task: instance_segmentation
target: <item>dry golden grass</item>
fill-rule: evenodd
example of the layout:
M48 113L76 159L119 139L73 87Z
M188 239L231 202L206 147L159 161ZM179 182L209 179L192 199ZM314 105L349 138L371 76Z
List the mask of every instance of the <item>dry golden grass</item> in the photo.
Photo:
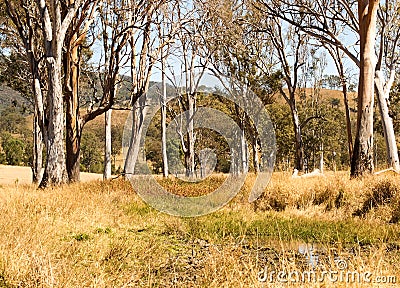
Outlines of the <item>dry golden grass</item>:
M6 165L0 165L0 185L15 184L28 184L32 183L32 171L31 167L16 166ZM81 172L81 181L86 182L95 180L99 180L103 178L102 174L91 173Z
M96 181L43 190L37 190L31 185L0 185L0 287L397 287L384 284L333 282L279 283L259 282L257 273L267 267L269 271L307 271L311 269L307 260L299 251L299 245L314 244L319 257L319 266L314 268L316 272L337 269L337 259L345 260L348 265L347 271L369 271L374 275L400 277L400 242L399 223L389 223L397 212L399 179L394 177L367 178L349 181L346 173L331 174L327 178L303 179L292 179L284 173L275 173L264 196L255 203L248 203L247 199L254 176L250 175L241 191L226 207L215 213L197 218L182 218L165 215L144 204L132 189L130 183L120 179L106 182ZM193 187L189 185L182 187L172 180L159 180L172 189L175 185L181 194L191 193ZM207 185L213 185L221 181L220 176L214 176ZM360 216L353 215L358 209L363 210Z
M334 99L335 98L340 100L340 106L343 107L343 96L342 91L338 90L334 90L322 88L319 92L319 97L324 100ZM348 99L352 100L353 99L357 98L357 92L349 92L348 95ZM276 94L278 95L275 95L275 100L278 102L283 103L284 99L280 94ZM312 88L307 88L306 87L305 92L307 96L312 95L313 95L314 92ZM354 108L356 104L356 102L354 101L350 101L349 105ZM300 100L300 96L298 91L296 98ZM285 92L288 92L285 90L284 88Z
M178 178L171 176L164 180L161 176L155 176L158 183L165 189L172 192L176 195L184 196L189 197L195 197L209 194L218 188L226 179L227 175L222 174L218 174L211 177L208 177L202 181L197 181L191 182L182 180Z

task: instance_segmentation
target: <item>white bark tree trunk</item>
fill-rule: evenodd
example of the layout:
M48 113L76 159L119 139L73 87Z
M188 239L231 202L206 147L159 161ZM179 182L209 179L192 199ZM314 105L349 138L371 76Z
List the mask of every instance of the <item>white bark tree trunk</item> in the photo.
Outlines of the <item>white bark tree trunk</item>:
M324 170L324 150L323 143L321 143L320 148L320 158L319 169L322 174Z
M167 152L166 131L167 128L166 123L166 106L167 90L165 72L165 65L166 60L163 54L163 49L161 54L162 60L162 86L161 107L161 118L162 146L162 150L163 172L163 177L168 177L168 162Z
M46 159L46 166L43 178L40 186L43 187L65 183L67 179L66 174L66 165L64 149L64 117L63 102L61 80L61 57L55 58L51 56L48 56L49 88L47 96L47 116L48 124L47 128Z
M132 129L129 146L124 166L124 173L126 177L135 173L135 168L137 160L139 155L140 149L140 142L141 136L143 129L144 118L146 113L146 97L141 97L134 105L132 115Z
M33 134L33 149L32 182L36 184L41 182L44 170L43 167L43 157L44 141L43 120L44 113L43 108L43 97L40 85L40 81L34 76L33 85L35 101L34 113Z
M389 169L391 167L397 171L400 171L399 159L397 145L394 131L392 118L389 116L389 112L388 103L389 99L390 87L384 88L384 79L382 71L376 71L375 76L375 85L377 93L378 104L381 116L383 129L387 152L387 164ZM388 86L391 86L389 79Z
M32 80L31 86L33 94L34 106L33 133L33 146L32 177L32 182L36 184L41 182L43 171L43 156L44 142L46 138L46 134L44 122L44 114L43 95L40 78L39 64L40 60L43 56L43 52L40 48L40 41L36 31L34 31L34 26L33 24L35 16L28 9L24 9L26 13L17 12L14 5L19 5L23 3L23 1L5 1L6 12L13 23L24 46L32 77L31 82ZM20 21L23 17L24 21Z
M241 161L241 167L242 173L246 174L248 171L248 154L247 143L246 143L244 123L243 123L241 131L240 139L241 139Z
M66 15L62 15L61 10L61 1L55 0L48 6L45 0L36 0L42 17L42 24L44 31L44 47L48 76L48 83L46 117L47 131L46 136L46 166L40 187L45 187L51 185L57 185L65 183L67 179L64 143L64 130L65 126L62 87L62 50L67 30L81 2L77 0L74 4L70 6Z
M303 145L302 135L300 122L298 113L296 105L292 102L290 105L291 109L292 118L295 137L295 156L296 160L295 167L298 171L302 171L304 170Z
M188 98L188 102L187 125L187 149L185 157L186 169L186 176L190 178L194 177L195 167L195 152L194 154L195 147L195 143L194 124L193 122L195 110L195 95L191 93L191 94L187 96Z
M111 109L105 112L105 145L104 162L104 166L103 179L106 180L111 178L112 167L111 163L112 147L111 122L112 124L112 109Z
M261 171L260 170L259 157L257 141L257 137L258 136L254 135L252 137L252 149L253 159L254 173L256 174Z

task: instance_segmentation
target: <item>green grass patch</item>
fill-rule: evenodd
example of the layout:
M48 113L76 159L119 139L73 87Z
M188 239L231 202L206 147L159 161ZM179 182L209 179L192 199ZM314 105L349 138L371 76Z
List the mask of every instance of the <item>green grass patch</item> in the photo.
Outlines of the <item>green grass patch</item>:
M100 227L96 229L95 232L95 233L100 234L110 234L112 231L110 227L102 228Z
M151 213L157 212L157 210L156 210L144 202L131 202L123 207L123 210L126 215L134 215L145 216Z
M79 234L72 235L72 238L76 240L77 241L85 241L90 239L90 235L86 233L77 233Z
M288 241L298 240L299 241L318 243L370 245L380 243L394 243L400 241L400 233L397 226L388 224L378 225L355 219L334 221L310 219L301 217L289 218L270 212L258 214L255 219L247 221L238 213L221 211L203 217L190 219L185 220L189 234L193 237L197 238L208 239L213 241L222 242L228 237L234 238L245 237L250 239L254 239Z

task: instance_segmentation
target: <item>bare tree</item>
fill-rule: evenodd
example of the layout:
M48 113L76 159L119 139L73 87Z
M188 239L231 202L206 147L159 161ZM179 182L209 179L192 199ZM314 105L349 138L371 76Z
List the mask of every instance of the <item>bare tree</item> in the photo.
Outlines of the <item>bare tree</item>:
M379 0L358 0L359 29L360 43L360 70L358 92L358 101L357 128L352 160L351 167L351 175L354 177L363 175L366 171L372 173L374 169L373 156L373 117L374 95L375 61L375 44L376 30L377 12L379 4Z
M46 117L45 123L47 132L46 147L46 165L42 181L39 187L44 187L54 184L63 184L66 180L65 154L64 151L64 114L62 84L62 68L63 46L67 31L78 10L81 6L83 1L78 0L73 3L62 3L58 0L54 0L47 2L44 0L36 0L38 10L40 15L43 32L43 38L44 56L46 61L48 74L47 83L48 89L46 97ZM66 13L62 13L62 5L66 5Z
M338 47L327 44L324 45L334 61L337 71L339 75L342 88L344 103L346 119L346 127L347 133L348 147L349 159L352 159L353 143L352 131L351 124L350 111L348 99L348 89L347 78L345 75L345 70L344 65L342 60L343 54Z
M124 175L134 174L136 161L140 151L140 140L143 128L144 119L146 111L146 95L148 90L153 69L155 64L159 58L162 48L171 41L174 34L173 31L167 38L157 42L158 35L155 33L158 25L161 25L157 21L157 11L165 1L161 0L157 1L140 3L139 6L132 6L134 1L128 0L130 7L134 7L133 11L135 11L128 20L130 26L140 27L134 29L129 39L129 44L131 52L130 63L131 78L132 84L131 95L131 99L130 103L132 108L131 115L132 122L130 126L131 128L131 133L129 141L129 146L124 165ZM173 30L181 24L175 23Z
M41 47L42 36L40 32L39 25L35 17L35 5L23 5L22 1L6 1L7 13L15 27L17 31L17 35L21 40L23 44L25 56L29 65L31 77L31 83L34 103L33 138L33 158L32 169L33 183L39 183L41 180L43 172L43 161L42 154L44 146L45 135L44 124L44 108L43 89L42 84L45 77L42 76L43 71L41 61L43 54Z
M191 178L195 176L196 158L195 150L196 134L194 130L194 119L197 108L197 94L202 91L197 90L208 66L210 58L210 53L205 49L205 44L203 34L204 24L206 20L206 15L200 10L195 7L193 9L189 9L182 3L178 11L178 18L181 24L181 28L177 33L177 40L175 44L179 47L178 58L181 58L181 79L184 83L180 91L179 103L182 111L185 111L186 121L180 121L186 123L186 127L181 127L180 135L182 148L183 149L186 171L186 177Z
M111 155L112 149L111 145L112 141L111 128L112 116L111 108L114 103L119 85L122 80L119 74L122 68L129 64L130 54L128 47L129 40L135 28L129 21L132 17L133 6L127 6L130 1L124 1L120 3L113 1L105 1L100 8L101 41L103 50L100 64L97 72L100 76L99 78L102 90L102 96L101 105L96 109L90 112L100 114L105 111L105 138L104 165L103 178L108 180L111 176Z
M142 18L141 16L138 21L137 15L131 15L128 19L129 25L133 26L137 21L141 24L143 28L134 30L131 34L129 41L131 52L131 56L130 60L131 66L131 79L132 83L130 104L132 108L132 119L131 132L128 151L126 157L124 167L124 174L127 175L135 173L134 172L136 161L139 154L141 134L146 110L144 96L147 92L149 86L151 73L154 64L156 60L156 55L152 54L151 30L154 18L156 3L145 3L140 8ZM141 39L142 45L139 55L139 60L137 56L139 38ZM129 7L133 7L133 1L129 1Z
M281 81L280 72L277 72L271 60L272 49L264 35L255 31L247 19L255 17L246 7L243 1L221 1L205 0L201 1L203 10L208 14L204 36L206 46L212 57L210 68L214 76L218 78L226 93L243 105L241 109L236 102L232 105L224 101L241 130L239 155L234 155L233 164L238 173L248 171L250 157L247 145L247 139L251 143L251 147L254 172L259 172L259 137L255 124L251 120L248 114L244 112L243 107L251 111L253 107L248 94L253 92L266 104L272 103L272 95L276 93Z
M272 42L277 52L279 60L282 66L284 80L288 93L281 86L281 94L284 98L290 107L295 138L295 153L296 159L295 168L300 171L303 171L304 167L304 160L303 143L301 127L296 101L296 90L298 86L300 68L304 65L306 49L304 45L307 41L307 36L303 34L296 28L292 27L292 33L288 33L296 39L293 43L293 55L291 55L294 60L291 68L288 57L284 38L282 25L278 19L275 23L275 27L271 26L267 27L267 31L269 31Z
M86 42L90 26L95 22L97 7L99 1L95 0L91 0L84 3L72 20L67 32L65 43L65 52L63 55L64 81L63 85L64 89L66 124L66 168L69 182L75 182L80 180L80 145L84 123L80 114L81 104L80 106L79 85L81 72L82 52L82 47ZM76 0L69 0L70 5L74 5Z
M109 109L112 104L112 96L107 95L97 100L98 104L95 110L91 104L89 111L84 115L80 115L79 79L82 47L88 39L88 31L96 18L97 0L70 0L65 3L57 0L48 1L38 0L26 5L20 4L21 10L26 12L27 23L21 21L21 14L16 13L13 5L9 2L9 10L11 15L17 15L14 22L27 26L22 32L29 31L29 33L21 34L21 38L38 43L36 47L29 46L28 54L32 69L33 81L33 89L35 96L35 123L44 123L36 125L35 150L36 167L40 167L41 155L40 138L44 137L46 145L47 167L40 186L44 187L52 184L59 184L65 182L67 173L70 181L79 181L80 143L83 125ZM63 99L66 104L66 134L65 143L67 158L64 152L64 119L64 110ZM40 97L40 88L46 90L47 96ZM111 4L102 1L103 5ZM30 58L29 53L35 57ZM45 69L39 69L42 65Z
M67 136L66 140L67 154L67 169L70 182L79 181L80 163L80 145L83 129L86 123L105 113L105 164L104 178L109 178L111 173L111 111L109 111L114 103L118 86L121 80L119 74L129 61L129 53L127 45L135 27L127 21L132 18L134 7L127 9L129 1L117 2L108 0L99 2L93 1L92 6L86 5L80 12L80 17L75 19L69 40L65 63L65 81L67 104ZM85 40L94 43L98 35L102 49L100 62L97 71L86 71L86 78L91 84L94 94L86 98L79 95L80 90L78 87L80 79L80 64L82 56L80 52ZM98 80L102 89L101 97L97 95ZM81 114L81 104L88 106L85 114ZM89 30L92 24L96 24L95 29Z
M302 124L300 120L297 105L297 96L302 68L305 64L308 54L308 46L309 36L301 31L298 27L290 25L284 26L281 20L275 17L261 19L260 17L255 17L256 21L251 22L255 30L261 35L266 35L262 39L269 42L274 48L272 52L279 64L285 86L279 85L280 93L290 107L294 132L295 154L295 169L302 172L304 168L304 158L302 132Z
M39 69L35 68L39 66L37 60L30 58L34 79L33 83L36 83L33 88L35 95L39 94L39 89L40 81L45 81L45 86L47 90L46 98L38 96L35 96L35 109L37 116L37 121L44 123L41 128L45 137L46 149L46 166L40 187L56 184L63 184L66 180L66 163L64 149L64 107L63 102L64 98L62 81L63 75L62 71L64 56L63 50L65 42L69 43L73 40L74 45L80 41L76 31L71 34L70 28L74 21L78 15L78 11L86 11L92 1L69 1L66 3L56 0L50 1L38 0L31 3L25 10L28 16L27 19L32 19L28 26L29 29L40 28L41 42L38 46L43 53L43 58L46 64L45 78L43 71L38 75ZM66 52L70 52L74 62L77 50L74 50L76 46L68 47ZM41 152L36 151L37 167ZM74 67L72 75L79 74ZM9 10L12 15L12 5L9 5ZM31 39L35 39L36 35L31 34ZM39 146L39 141L35 140L36 146ZM40 138L39 131L35 138ZM78 76L74 76L73 78L74 82ZM35 130L38 131L39 126L38 124ZM75 35L72 39L70 35ZM46 105L44 111L44 102ZM41 116L43 110L43 119ZM40 22L36 21L40 18ZM15 18L17 23L18 18ZM68 64L72 62L67 61Z
M111 178L112 168L111 162L112 146L112 136L111 132L112 116L112 109L111 109L105 112L105 135L104 166L103 179L106 180L110 178Z
M337 47L341 50L360 68L358 92L358 103L357 126L356 136L353 148L353 152L351 164L351 177L361 176L366 172L370 173L374 170L373 159L373 106L374 102L375 46L375 42L377 18L377 13L379 4L379 0L362 0L354 1L332 0L316 1L264 0L261 4L257 3L254 4L257 8L273 16L281 19L297 27L302 31L313 37L318 39L323 42ZM345 45L338 35L338 31L345 31L349 33L353 33L358 36L359 44L359 57L356 56L357 50L353 52L350 45ZM340 30L331 27L339 25L344 28ZM354 14L358 9L358 15Z
M400 165L396 141L393 126L393 121L389 114L389 95L395 79L396 69L400 61L399 53L400 51L399 45L400 37L400 11L400 5L399 1L385 1L385 5L378 11L379 27L379 49L375 75L375 86L382 122L383 129L386 143L387 155L387 165L400 173Z
M167 127L166 123L167 113L166 104L167 94L167 81L166 72L167 66L166 68L167 63L166 63L169 52L168 46L167 45L165 49L161 47L161 54L160 52L161 60L162 85L161 100L161 128L162 140L161 138L162 146L161 144L162 152L162 157L163 167L162 169L164 177L168 177L168 170L167 143L166 131ZM164 38L166 34L165 29L164 31L164 26L160 26L160 38Z

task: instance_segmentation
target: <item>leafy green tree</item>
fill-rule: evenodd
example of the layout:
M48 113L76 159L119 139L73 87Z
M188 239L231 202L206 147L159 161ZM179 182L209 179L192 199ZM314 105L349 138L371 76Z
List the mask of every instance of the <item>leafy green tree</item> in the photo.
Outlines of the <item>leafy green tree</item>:
M82 170L87 172L100 173L102 172L103 166L102 162L103 160L103 145L101 141L93 131L88 130L83 133L81 143L81 158Z
M324 88L335 89L339 89L341 86L341 80L339 76L335 75L325 75L323 79L322 87Z
M175 167L179 166L177 165L183 161L183 151L181 148L181 144L179 140L177 139L174 139L167 141L166 147L168 157L169 155L168 162L170 171L176 171L179 170Z
M6 159L5 153L2 151L0 151L0 164L7 164Z
M26 99L31 102L33 101L32 96L32 90L30 82L31 74L29 70L29 66L21 55L17 54L14 50L8 55L1 53L0 58L0 82L17 91Z
M5 160L8 165L26 165L29 159L26 153L26 143L22 140L15 137L8 133L3 133L2 136L2 148L4 152L5 156Z
M292 140L294 137L294 132L292 127L291 112L289 106L279 102L277 102L266 106L268 111L275 130L277 152L276 161L277 168L281 170L286 170L294 164L295 150L294 143Z
M112 125L111 127L112 147L111 151L111 155L113 159L113 166L112 164L113 173L114 173L118 170L116 166L116 157L121 153L122 147L123 129L117 125Z
M323 158L328 167L333 169L336 167L339 169L345 168L349 161L349 156L346 147L346 126L343 108L339 106L332 106L331 103L332 99L323 99L318 105L313 107L310 100L305 103L300 111L301 115L304 135L304 144L305 158L308 165L308 170L312 170L319 167L319 164L321 153L323 153Z
M158 173L161 172L162 166L161 143L161 123L159 117L160 117L159 112L156 118L151 123L147 132L145 149L146 151L146 159L151 162L151 167L154 173Z
M26 119L17 108L13 107L9 107L0 112L0 132L7 132L13 134L26 134L28 133L28 129L26 123Z
M115 167L116 163L116 157L121 153L122 147L123 128L121 125L113 124L111 126L111 141L112 139L111 148L111 154L113 162L112 165L112 173L115 173L118 169L119 168ZM93 133L98 140L101 144L103 148L102 148L104 151L105 135L104 130L104 126L103 124L101 125L88 125L86 128L88 132Z
M395 84L390 95L390 99L391 103L390 108L390 112L389 110L390 115L393 119L394 130L395 130L400 137L400 130L400 80L399 82Z

